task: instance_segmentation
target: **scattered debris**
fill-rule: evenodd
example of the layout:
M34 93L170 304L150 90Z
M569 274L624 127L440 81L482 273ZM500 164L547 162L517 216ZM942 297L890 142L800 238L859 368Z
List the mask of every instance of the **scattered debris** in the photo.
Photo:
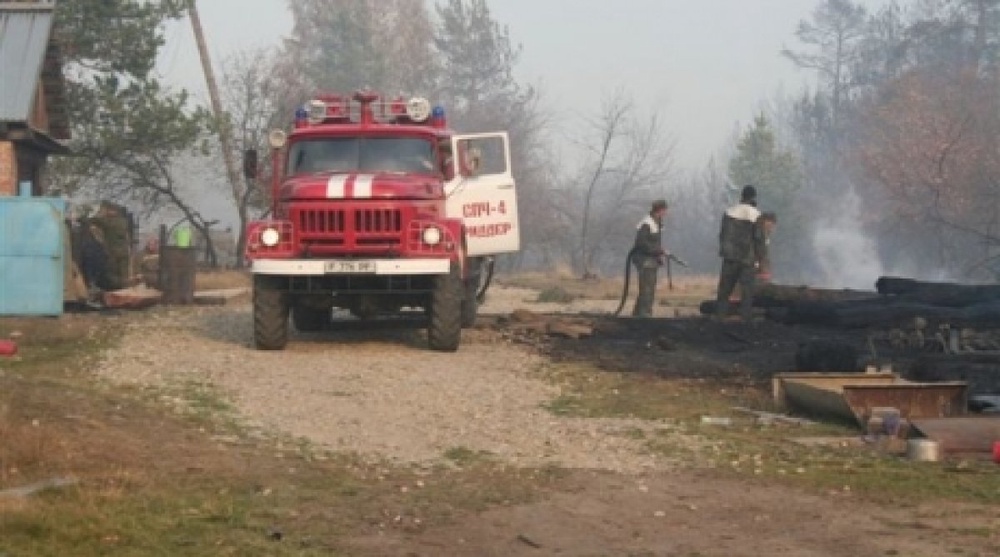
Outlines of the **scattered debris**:
M103 293L102 300L104 307L114 309L144 309L157 304L162 300L163 294L158 290L141 286L127 288Z
M231 288L227 289L196 291L194 294L194 303L200 305L225 305L230 302L243 296L250 294L250 288Z
M802 446L811 447L815 447L819 446L823 447L844 448L857 448L863 446L863 439L859 436L842 437L820 436L810 436L806 437L793 437L788 440Z
M594 323L592 319L571 316L551 315L545 315L522 309L518 309L511 313L506 327L514 331L529 332L541 335L550 335L573 339L590 336L594 333Z
M755 410L743 407L732 407L733 410L743 413L754 415L759 421L764 423L779 422L802 426L815 425L815 422L804 418L795 417L784 414L775 413L764 411Z
M728 417L719 417L703 415L701 418L701 423L707 425L730 426L732 425L732 419Z
M533 548L538 549L544 547L539 543L534 541L528 537L523 534L518 534L516 539L520 542Z
M0 497L23 498L45 490L61 488L73 485L79 482L75 478L67 477L62 478L52 478L24 486L4 490L0 490Z

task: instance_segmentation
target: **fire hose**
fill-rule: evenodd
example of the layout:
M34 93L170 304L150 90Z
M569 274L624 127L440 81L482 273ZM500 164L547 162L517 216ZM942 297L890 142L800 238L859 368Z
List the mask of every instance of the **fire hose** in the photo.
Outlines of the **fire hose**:
M620 301L619 305L613 314L615 317L619 316L626 302L628 295L630 282L632 258L638 251L638 247L633 247L628 253L626 257L625 268L625 276L623 292ZM684 260L671 253L666 255L664 264L667 266L668 288L673 291L672 272L672 267L671 263L675 262L683 267L688 267L688 265Z

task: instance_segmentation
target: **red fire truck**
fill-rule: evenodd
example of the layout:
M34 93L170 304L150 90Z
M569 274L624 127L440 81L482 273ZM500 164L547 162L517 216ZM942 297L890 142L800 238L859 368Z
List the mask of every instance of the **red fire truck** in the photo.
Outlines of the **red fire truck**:
M297 110L292 132L272 131L272 206L268 218L248 225L246 254L252 269L254 341L258 349L281 350L287 344L289 316L297 331L321 331L331 322L334 308L348 311L360 320L422 308L427 318L429 347L442 351L458 350L462 328L473 323L492 269L494 255L518 251L520 242L517 205L506 132L459 135L448 129L444 110L421 98L384 98L366 91L347 97L321 94Z

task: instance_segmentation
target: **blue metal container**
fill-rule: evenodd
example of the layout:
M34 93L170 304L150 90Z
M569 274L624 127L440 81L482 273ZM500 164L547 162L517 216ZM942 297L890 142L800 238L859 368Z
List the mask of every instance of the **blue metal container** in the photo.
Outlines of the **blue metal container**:
M0 197L0 316L59 316L63 311L65 269L63 236L65 201L53 198Z

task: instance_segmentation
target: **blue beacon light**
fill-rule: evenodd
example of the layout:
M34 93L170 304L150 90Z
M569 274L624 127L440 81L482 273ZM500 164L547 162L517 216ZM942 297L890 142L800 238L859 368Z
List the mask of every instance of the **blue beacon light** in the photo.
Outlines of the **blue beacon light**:
M295 110L295 128L305 127L308 121L308 110L303 106L301 106Z
M445 110L443 106L438 105L433 107L431 116L433 125L439 128L444 128L446 125L446 121Z

